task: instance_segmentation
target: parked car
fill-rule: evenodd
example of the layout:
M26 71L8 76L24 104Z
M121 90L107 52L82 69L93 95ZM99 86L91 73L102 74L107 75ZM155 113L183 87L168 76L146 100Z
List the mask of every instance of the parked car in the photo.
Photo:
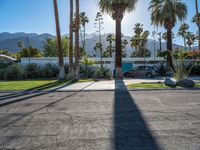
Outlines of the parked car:
M156 67L150 66L137 66L139 67L132 68L132 69L125 72L124 75L124 76L128 78L133 77L140 76L150 78L156 77L154 76L158 75Z

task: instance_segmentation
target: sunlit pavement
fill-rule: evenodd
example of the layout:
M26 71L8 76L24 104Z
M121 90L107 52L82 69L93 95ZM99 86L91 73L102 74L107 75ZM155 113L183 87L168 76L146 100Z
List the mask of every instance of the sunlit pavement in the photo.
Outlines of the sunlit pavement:
M97 91L67 92L43 93L37 93L28 95L9 93L0 93L0 149L15 149L26 150L33 149L38 150L42 149L55 150L144 150L153 150L157 149L170 150L200 150L200 91L196 90L166 91L127 91L124 86L113 91ZM124 83L114 83L121 86Z
M120 84L115 85L115 80L102 80L100 81L76 83L73 84L62 88L57 91L95 91L93 90L100 91L107 91L112 90L110 91L121 88ZM161 82L163 83L165 78L163 77L157 77L155 78L140 78L128 79L124 79L124 83L126 86L130 84L145 83L156 83ZM193 77L189 79L191 79L195 81L196 83L200 83L200 77Z

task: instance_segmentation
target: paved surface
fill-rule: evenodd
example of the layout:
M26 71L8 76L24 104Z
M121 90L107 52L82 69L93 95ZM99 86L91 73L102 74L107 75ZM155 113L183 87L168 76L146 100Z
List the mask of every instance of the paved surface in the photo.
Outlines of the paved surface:
M88 82L76 83L62 88L57 91L92 91L97 90L95 91L103 90L105 91L118 89L121 88L117 85L116 85L114 80L109 80L105 81L91 82ZM140 79L124 79L124 83L126 86L130 84L137 83L151 83L164 82L164 78L160 77L156 77L158 78L146 79L148 78ZM200 77L194 77L190 79L194 80L196 83L200 83Z
M67 92L43 93L28 94L18 93L0 93L0 150L12 149L27 150L39 150L43 149L54 150L155 150L159 149L168 150L200 150L200 90L174 91L132 91L128 92L122 82L116 82L117 86L122 87L113 91Z

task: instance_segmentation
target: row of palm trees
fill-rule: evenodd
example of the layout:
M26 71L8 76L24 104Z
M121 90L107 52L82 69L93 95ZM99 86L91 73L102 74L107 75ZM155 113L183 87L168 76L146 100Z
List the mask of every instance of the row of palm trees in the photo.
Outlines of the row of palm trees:
M79 78L79 60L80 56L79 37L79 31L80 24L79 5L79 0L75 0L76 4L75 28L75 60L73 60L73 21L73 16L74 12L73 9L74 5L74 1L72 0L70 0L70 23L69 30L70 30L69 37L69 73L67 76L68 78L72 78L76 80L80 79ZM55 21L56 25L57 43L58 52L59 62L59 80L64 80L66 77L64 67L64 62L62 50L61 43L61 37L59 19L59 15L58 11L57 0L53 0L54 7Z
M171 57L172 47L172 30L175 25L177 21L182 21L186 18L187 14L187 7L182 1L178 0L151 0L150 3L149 10L151 13L151 18L152 24L156 26L160 26L164 27L167 31L167 47L168 51L167 60L167 64L169 68L173 68L172 55ZM138 0L98 0L99 5L101 12L110 14L116 23L116 28L115 41L116 45L115 68L115 76L118 78L122 78L122 68L121 70L122 64L122 43L121 22L125 12L129 12L135 9L136 4ZM74 69L74 74L76 79L78 79L80 51L79 44L79 28L80 24L79 11L79 0L75 0L76 4L75 31L75 62L73 62L72 54L73 52L70 53L70 51L73 51L73 37L72 33L73 31L71 25L73 21L71 15L73 15L73 0L70 0L70 43L71 41L69 52L70 54L70 70ZM63 66L63 60L60 47L59 45L61 44L60 39L59 21L58 17L57 0L53 0L54 2L55 15L58 46L59 63L61 70L58 78L64 78L62 70ZM196 21L199 31L200 31L200 19L198 9L198 0L195 0L196 6ZM199 49L200 47L200 32L199 33Z

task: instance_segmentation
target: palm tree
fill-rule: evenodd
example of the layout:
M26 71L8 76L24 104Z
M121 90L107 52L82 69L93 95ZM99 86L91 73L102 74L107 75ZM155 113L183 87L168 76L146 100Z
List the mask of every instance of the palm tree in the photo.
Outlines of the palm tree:
M23 42L19 41L17 44L19 45L17 45L21 50L24 46Z
M195 0L196 8L196 20L198 27L198 39L199 51L200 49L200 16L198 8L198 0Z
M140 36L143 31L143 24L138 23L134 25L136 26L133 28L133 32L134 31L136 37L140 38Z
M70 0L70 20L69 35L69 73L68 77L70 78L74 77L74 73L73 58L73 0Z
M79 8L79 0L76 0L76 10L75 25L75 80L79 80L79 65L80 53L79 38L79 31L80 23Z
M140 44L140 43L139 39L135 36L130 40L131 44L131 47L134 48L135 48L135 52L137 55L138 51L138 48Z
M121 37L121 22L123 18L125 12L128 11L128 12L132 11L135 7L135 5L138 0L100 0L99 3L101 11L112 15L112 17L116 22L116 39L115 37L116 43L116 48L115 65L115 76L118 78L122 78L122 71L121 66L122 68L122 64L121 49L122 51L121 42L122 44Z
M162 39L166 41L167 41L167 32L164 32L162 35ZM175 37L174 33L172 31L172 39L176 38Z
M126 55L126 47L128 44L128 42L125 38L122 43L122 46L124 50L124 54L126 58L127 53Z
M111 34L109 34L106 39L106 40L109 44L109 55L111 59L112 57L112 43L113 43L115 39L113 35Z
M56 25L57 41L58 52L59 62L59 80L63 80L65 77L65 71L64 66L63 53L62 48L61 35L60 31L59 16L57 2L57 0L53 0L54 7L55 21Z
M99 50L100 59L101 69L103 69L103 62L102 58L103 54L103 47L102 49L103 46L101 42L97 42L95 45L94 49L97 53L97 50Z
M83 44L82 42L83 46L83 50L85 50L85 45L86 37L85 39L86 35L86 30L85 26L86 28L86 23L89 23L89 20L85 13L86 12L81 12L80 15L80 24L82 25L83 29Z
M180 25L178 32L178 35L181 35L183 37L185 50L186 50L186 33L188 32L189 26L188 24L184 23L182 25L181 23L181 27Z
M164 26L167 31L167 47L168 51L167 60L167 64L169 68L173 68L172 55L171 56L172 48L172 29L175 25L178 19L179 20L181 21L186 18L187 14L187 7L183 2L175 0L151 0L149 8L150 11L151 9L151 16L152 24L156 26Z
M197 15L196 15L192 18L192 22L196 24L198 28L198 38L197 36L198 40L198 48L200 51L200 21L198 24L198 19L199 17L200 19L200 13L199 13L197 18Z
M189 50L192 50L192 47L191 47L194 43L196 39L195 35L191 32L187 32L185 36L185 37L187 41L188 42L186 42L189 48Z
M146 50L147 41L148 43L148 38L150 34L150 32L148 31L144 31L142 35L142 42L143 40L142 45L143 43L142 47L144 48L144 46Z

